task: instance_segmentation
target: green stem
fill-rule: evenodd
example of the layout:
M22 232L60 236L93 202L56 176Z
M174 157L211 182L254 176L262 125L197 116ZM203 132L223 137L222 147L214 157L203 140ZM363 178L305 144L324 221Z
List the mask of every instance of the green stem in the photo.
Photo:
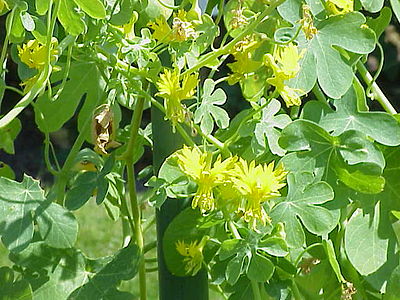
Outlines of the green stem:
M377 45L380 51L380 60L379 65L377 71L376 71L372 81L368 84L368 86L366 90L366 95L371 98L372 96L373 98L373 92L371 95L371 92L372 84L375 83L381 72L383 68L384 62L384 51L382 45L378 42L377 41Z
M158 262L158 258L156 257L152 257L154 258L146 258L145 261L147 263L154 263Z
M144 240L141 221L141 216L140 205L137 197L134 170L133 154L142 118L145 99L144 97L138 97L131 123L130 136L126 151L122 154L121 158L125 160L128 180L127 184L128 186L130 203L134 225L136 242L141 252L143 253L144 249ZM144 256L142 255L139 264L139 273L140 295L140 300L147 300L146 279L146 271L145 267Z
M155 267L150 268L146 268L145 271L147 273L158 271L158 266Z
M254 296L254 300L260 300L262 299L261 296L259 287L257 282L253 280L250 280L253 293Z
M9 17L6 27L7 33L6 31L6 36L4 41L2 51L0 57L0 76L2 76L2 75L5 70L4 68L3 70L4 62L6 57L9 41L9 34L10 34L9 30L11 29L13 22L15 11L17 7L17 4L12 10Z
M65 192L65 188L67 183L68 177L68 173L73 166L75 158L77 154L80 150L86 138L86 133L88 132L91 121L89 117L84 123L82 128L79 133L69 153L57 178L56 186L57 194L57 200L59 203L63 203L64 196Z
M236 239L241 239L241 236L237 229L235 225L232 221L229 221L228 224L229 229L233 235Z
M178 132L182 137L188 146L194 146L195 144L193 140L186 131L180 124L176 124L176 128ZM166 112L164 106L155 99L153 97L147 96L151 103L165 115Z
M155 248L156 246L157 248L157 241L153 241L149 243L144 246L143 251L145 253L146 253Z
M224 5L225 1L224 0L220 0L218 7L218 14L216 19L215 24L218 26L222 18L224 9Z
M360 61L358 61L356 65L359 73L363 79L368 85L372 83L371 88L371 89L375 96L375 99L379 102L386 112L390 113L391 114L397 114L397 112L393 106L391 104L377 84L373 81L373 77L372 76L368 71L364 64Z
M50 139L48 131L45 132L44 149L44 157L46 166L48 170L53 176L57 176L59 172L59 169L58 171L54 169L50 161L50 151L49 153L50 147Z
M322 246L322 243L316 243L314 244L313 244L304 249L298 256L295 261L294 265L297 267L299 262L300 262L300 260L304 254L313 248L318 246Z
M292 106L290 110L290 117L293 119L297 119L299 114L300 108L300 106Z
M183 76L190 74L207 65L216 59L220 56L230 52L236 44L240 41L247 35L253 33L256 27L263 21L265 17L271 15L275 8L285 1L283 0L278 0L271 3L269 7L265 9L265 11L257 16L257 18L251 23L230 42L219 49L209 53L204 56L198 63L181 74Z
M193 128L206 140L212 144L216 147L222 152L229 152L228 150L223 143L213 136L208 134L204 134L200 127L196 124L193 124Z
M20 95L20 96L24 96L24 95L23 91L17 88L10 86L6 85L5 88L7 90L13 91L14 92Z
M133 164L131 159L127 161L128 184L130 203L131 205L132 215L135 227L135 236L137 245L142 253L144 249L144 239L142 231L141 218L141 214L137 196ZM145 267L144 256L142 255L140 259L139 266L139 273L140 295L140 300L147 300L146 277L146 272Z

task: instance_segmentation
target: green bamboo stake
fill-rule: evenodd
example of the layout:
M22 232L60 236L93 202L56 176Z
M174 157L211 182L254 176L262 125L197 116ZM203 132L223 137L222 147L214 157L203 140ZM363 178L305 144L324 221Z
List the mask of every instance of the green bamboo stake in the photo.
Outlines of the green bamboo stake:
M158 251L159 297L160 300L208 300L208 281L207 272L203 269L196 276L190 277L178 277L171 274L168 270L165 263L162 242L164 233L169 224L177 214L183 210L189 204L183 200L167 199L160 209L156 211L157 234L158 246L157 253ZM153 149L153 164L156 175L165 158L178 149L182 147L184 141L178 133L173 133L171 126L168 122L164 120L164 115L153 104L151 112L153 139L154 146Z

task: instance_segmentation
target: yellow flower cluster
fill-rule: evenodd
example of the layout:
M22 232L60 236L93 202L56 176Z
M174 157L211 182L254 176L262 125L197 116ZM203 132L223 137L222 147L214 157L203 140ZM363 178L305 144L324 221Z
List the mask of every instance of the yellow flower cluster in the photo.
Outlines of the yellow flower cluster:
M198 34L195 29L195 24L193 16L184 10L180 10L174 14L173 23L171 28L164 17L161 17L155 20L155 22L151 22L147 25L153 30L153 38L161 42L168 43L174 41L181 42L197 38Z
M186 107L180 102L183 100L192 98L195 92L195 89L197 85L198 78L198 74L186 75L181 78L180 74L178 70L171 71L166 69L164 73L160 75L160 79L156 84L159 92L155 95L164 98L164 106L166 110L165 118L171 120L174 129L176 124L184 122L186 115Z
M241 41L236 44L233 52L231 54L235 57L235 62L227 64L233 73L229 75L228 80L228 84L232 85L245 78L246 75L255 72L262 64L262 63L253 59L254 51L260 46L260 42L256 40L254 35L245 38Z
M303 55L298 53L298 47L291 43L286 46L276 48L273 55L269 54L269 53L265 55L267 65L270 66L273 72L273 77L268 79L267 82L276 87L276 91L277 90L288 107L294 105L301 106L301 101L300 97L305 93L299 89L295 89L290 87L285 84L286 81L296 76L300 69L299 61Z
M213 164L211 153L202 152L197 148L190 148L184 145L183 149L176 152L177 161L181 170L197 184L197 191L192 202L192 208L199 207L202 213L208 212L217 208L227 211L234 211L244 216L244 220L250 224L255 229L258 221L265 225L269 219L262 205L266 201L272 198L280 195L279 190L286 185L284 184L286 173L281 166L274 170L274 163L257 165L254 161L249 163L242 158L230 157L224 160L219 156Z
M177 252L181 255L185 257L183 261L185 265L185 270L187 274L192 276L196 275L199 270L201 269L204 258L202 253L205 245L209 238L208 236L204 236L200 242L194 241L187 243L183 241L178 240L175 245Z
M18 51L18 55L21 61L25 64L30 68L42 71L45 66L47 57L47 47L36 40L30 40L21 46L17 46ZM57 59L58 51L56 48L58 44L57 38L52 38L51 44L50 57L51 61L55 61ZM26 91L31 89L38 79L39 73L23 82L21 85L26 87L23 89Z
M334 15L345 14L353 11L354 1L355 0L329 0L326 2L326 6L329 11Z

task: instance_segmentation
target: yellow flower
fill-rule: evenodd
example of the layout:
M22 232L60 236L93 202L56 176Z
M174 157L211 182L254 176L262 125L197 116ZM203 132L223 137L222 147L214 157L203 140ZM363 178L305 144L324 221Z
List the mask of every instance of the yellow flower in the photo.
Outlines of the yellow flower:
M354 0L329 0L326 2L327 8L331 13L335 15L344 14L348 13L353 11Z
M184 122L186 115L186 107L180 102L183 100L192 98L195 92L195 89L197 85L197 74L185 75L182 79L182 84L181 81L180 75L178 70L171 71L166 69L165 72L160 75L160 80L156 84L159 91L156 95L164 98L164 106L166 110L166 119L170 119L174 128L177 123Z
M253 60L254 51L257 49L260 44L260 42L256 40L254 36L249 36L240 41L236 44L233 52L232 53L235 59L235 62L227 64L233 73L229 75L228 82L231 86L232 85L245 78L246 74L252 73L256 71L262 64L261 62Z
M285 186L284 180L286 176L286 173L281 166L274 171L274 163L258 165L256 165L254 160L249 164L244 159L239 159L238 163L235 166L235 176L232 180L236 188L243 197L243 200L238 210L244 212L244 221L251 223L252 228L255 228L258 219L264 226L269 219L262 205L266 201L269 199L280 195L279 190L280 189Z
M274 71L280 75L282 79L287 80L295 77L300 70L299 61L303 55L298 53L298 47L291 43L286 46L277 48L274 54L274 58L276 63L271 65Z
M182 10L179 10L175 15L173 19L173 23L172 27L173 37L174 40L179 42L186 41L190 39L194 39L198 37L198 33L196 31L194 27L194 24L188 19L188 15L186 11Z
M301 96L304 95L304 91L300 89L292 88L288 86L284 85L283 88L278 88L278 90L282 98L285 102L287 106L288 107L293 105L300 106L301 104Z
M161 17L155 20L155 22L151 22L147 25L154 30L153 34L152 35L156 40L168 43L172 40L172 30L168 24L165 18L166 17L161 16Z
M203 153L197 148L190 148L184 145L183 149L176 152L176 156L178 160L178 164L181 170L197 184L197 190L192 202L192 208L199 207L202 213L214 210L216 205L214 195L214 188L219 185L225 182L229 172L233 167L237 157L232 157L222 161L219 156L212 166L212 153Z
M34 68L38 70L42 70L45 66L47 55L47 47L36 40L31 40L24 44L21 48L19 45L17 46L19 59L30 68ZM57 38L52 38L51 45L51 60L54 61L57 59L58 51L56 48L58 44Z
M317 29L314 25L313 23L313 19L311 14L311 10L309 6L305 4L304 3L302 7L303 13L303 17L300 21L302 25L302 29L307 39L309 40L313 38L316 33L317 35L318 30Z
M201 268L204 259L203 254L203 249L207 242L209 238L208 236L204 236L198 244L197 240L187 243L183 241L178 240L175 244L177 252L181 255L185 257L183 261L185 265L185 270L187 274L192 276L196 275Z
M296 46L291 43L283 48L282 47L278 48L274 53L274 57L270 54L266 54L265 58L266 60L266 64L270 66L273 72L273 77L268 79L267 78L267 82L276 87L276 91L277 90L288 107L294 105L300 105L301 101L300 97L305 93L301 90L291 88L285 84L285 81L295 77L300 70L299 61L302 57L302 53L299 54L297 46Z
M3 10L4 9L9 10L9 8L7 2L4 0L0 0L0 14Z
M37 81L39 77L39 74L36 74L36 75L27 79L21 83L20 82L20 86L24 88L24 93L26 93L31 90L34 85Z
M239 4L237 8L232 10L231 12L232 14L232 18L230 22L230 27L231 25L232 29L236 29L244 26L248 24L248 20L247 19L244 15L243 12L244 12L244 8Z

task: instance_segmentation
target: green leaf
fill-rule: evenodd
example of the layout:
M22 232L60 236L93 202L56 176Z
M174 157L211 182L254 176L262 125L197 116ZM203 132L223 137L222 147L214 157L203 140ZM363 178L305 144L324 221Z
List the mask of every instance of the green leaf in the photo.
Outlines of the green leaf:
M253 144L255 142L263 148L264 150L268 147L272 153L276 155L282 156L287 152L279 146L278 141L280 135L280 131L275 128L282 129L288 125L291 121L290 117L285 114L281 114L275 115L280 111L281 105L279 101L273 98L268 105L262 110L262 116L259 122L256 124L254 134L252 140Z
M385 161L381 152L365 135L360 132L352 130L344 132L337 137L331 136L323 128L312 122L305 120L296 120L283 129L279 142L282 147L289 151L304 151L296 155L303 160L303 164L310 166L315 166L316 173L323 172L323 179L329 183L336 184L336 177L348 186L361 192L378 193L382 191L382 179L380 176L385 165ZM361 181L367 177L363 175L370 175L367 179L376 181L372 187L368 182ZM354 176L354 180L349 180L348 175Z
M7 16L6 23L6 27L7 31L9 34L9 39L11 43L22 43L25 38L25 29L23 25L21 15L28 10L28 6L26 2L24 1L18 1L16 4L14 15L13 13L8 14ZM11 24L11 18L13 18Z
M127 247L120 250L112 257L102 258L92 262L86 263L87 282L81 287L75 290L68 299L74 300L77 299L106 299L105 296L111 290L115 290L115 287L119 284L121 280L128 280L133 278L137 273L141 255L139 249L136 245L132 244Z
M19 252L26 248L32 240L34 228L33 219L32 215L36 209L45 199L43 190L39 187L39 182L28 176L24 175L23 181L21 183L5 178L0 177L0 220L3 224L2 235L2 240L4 244L10 251Z
M33 31L35 28L35 23L31 15L27 12L22 12L20 16L22 24L27 31Z
M95 19L104 19L106 16L106 12L105 8L103 4L100 0L73 0L83 11L91 17Z
M285 223L285 231L287 235L287 242L290 247L297 248L305 245L305 237L303 229L299 219L300 219L307 230L316 235L324 235L330 232L337 224L337 220L334 214L326 208L318 205L334 199L334 194L332 188L324 181L315 182L312 174L308 173L300 173L296 176L289 173L287 179L289 188L287 198L275 206L271 211L270 215L274 223L281 222Z
M252 256L247 272L247 277L251 280L258 282L265 282L269 280L272 276L274 272L275 268L274 264L267 258L265 256L259 255L257 252L256 254Z
M23 267L34 270L41 270L39 269L51 270L55 267L60 259L60 250L48 247L43 241L30 243L28 247L19 253L15 253L11 252L9 256L10 260L16 264Z
M14 146L14 141L18 135L21 130L21 123L18 118L14 118L9 124L2 128L0 128L0 149L2 149L6 152L10 154L14 154L15 153Z
M380 15L376 18L371 18L367 20L367 23L370 28L373 29L376 35L377 39L381 36L385 29L390 23L392 16L392 12L390 8L388 7L382 7L384 8L380 11Z
M35 16L32 16L33 19L35 23L35 28L32 32L32 34L36 40L42 44L46 44L47 40L47 28L43 20L42 19Z
M86 263L84 255L74 249L71 251L65 252L61 255L59 255L58 260L52 269L48 272L46 280L39 288L34 291L34 299L37 300L60 299L69 299L68 296L77 288L86 282L89 274L85 269ZM45 257L41 257L41 259L46 259Z
M398 0L390 0L390 3L393 11L396 16L397 19L400 23L400 1Z
M149 202L157 208L160 208L167 198L166 185L166 184L165 180L152 176L146 184L146 186L150 187L152 188L151 193L149 197Z
M55 203L49 203L51 204L44 208L39 208L37 212L37 222L39 227L39 231L42 237L46 244L52 247L57 248L72 248L76 242L78 231L78 225L77 221L72 213L67 210L63 207Z
M336 258L336 256L332 241L330 240L325 240L325 238L322 242L330 264L333 270L334 271L339 282L343 283L347 282L346 281L341 273L340 266Z
M115 160L115 152L109 156L105 162L103 167L100 171L97 177L97 187L96 202L98 205L102 203L107 195L110 183L107 175L109 174L114 166Z
M378 231L380 222L380 212L379 203L377 203L373 212L369 214L363 214L362 210L358 209L350 219L345 229L345 249L349 260L361 275L367 275L372 273L379 269L386 261L389 241L381 237Z
M357 130L364 133L383 145L392 146L400 145L400 124L394 117L387 113L383 112L360 112L357 108L357 98L354 90L352 87L341 99L333 101L337 110L332 110L328 107L317 101L311 101L306 104L303 111L303 117L315 121L322 127L329 132L332 132L335 136L339 135L348 130Z
M105 296L115 294L116 286L123 280L128 280L133 278L137 272L140 259L140 252L137 246L132 244L120 250L115 254L111 256L103 257L93 260L87 258L79 251L75 249L59 250L45 246L43 243L33 243L31 249L27 249L18 255L14 255L13 260L24 266L35 270L45 267L48 272L34 277L30 277L26 278L33 284L38 276L41 282L39 287L34 290L34 299L42 300L55 299L110 299Z
M60 2L59 10L57 15L60 22L64 28L66 32L72 35L76 36L86 31L86 26L83 20L84 14L77 11L78 8L74 2L70 0L59 0ZM83 74L85 73L80 73Z
M168 269L174 276L188 276L188 275L185 269L185 264L183 261L185 257L180 254L176 249L176 242L181 241L187 244L195 241L200 242L206 231L198 229L198 225L201 221L203 217L198 210L194 210L189 207L184 210L176 216L168 226L165 232L162 242L163 252L164 250L165 261Z
M12 269L6 266L4 266L0 268L0 286L5 286L13 283L14 279L14 273Z
M229 300L239 300L250 299L254 299L253 290L252 292L251 282L244 276L242 276L233 287L229 287L229 286L226 288L227 292L231 292L233 293L229 296Z
M370 12L374 12L372 13L378 12L382 9L384 2L384 0L360 0L360 1L364 8Z
M95 189L97 185L97 173L93 172L86 172L79 174L74 183L71 189L67 192L65 200L65 207L70 210L74 210L78 209L86 203L92 196Z
M36 0L35 2L36 12L40 15L45 15L49 8L50 2L51 1L45 0Z
M219 27L215 24L213 20L210 16L206 14L202 14L201 19L202 23L197 26L196 25L196 30L199 34L198 38L196 38L195 43L198 48L198 50L200 54L207 50L209 46L213 43L215 39L219 34Z
M308 273L295 276L295 281L301 293L305 299L323 299L328 297L332 297L334 299L340 299L341 285L335 278L330 265L327 260L323 260L316 265L312 265ZM321 291L324 293L321 296Z
M219 256L221 260L224 260L236 254L243 253L247 253L245 252L249 251L246 241L242 239L227 239L222 242L220 249Z
M220 129L226 129L229 125L229 117L227 113L224 109L215 105L223 105L226 101L226 95L224 91L220 88L214 90L216 83L211 79L206 79L203 88L202 101L200 105L196 110L194 116L194 123L200 123L200 127L203 132L208 135L213 131L214 125L213 118Z
M393 271L387 284L386 293L383 298L385 300L397 300L400 294L400 266L397 266L394 271Z
M31 286L28 281L24 280L19 280L7 286L0 286L0 296L2 300L29 300L33 299L32 289Z
M121 1L120 2L120 9L118 13L112 15L111 20L110 18L110 23L116 26L122 26L130 22L132 15L134 11L135 1L131 0L123 0Z
M289 85L294 88L299 88L305 92L309 92L315 84L316 74L320 85L324 92L330 97L336 99L341 97L350 87L353 80L353 72L351 67L333 46L339 47L351 52L361 54L367 54L374 50L375 46L375 34L371 29L360 26L366 22L365 16L358 12L353 12L343 15L333 16L319 23L315 22L318 32L311 40L306 40L303 34L300 34L299 47L305 51L301 64L301 69L295 78L289 81ZM294 11L290 14L284 13L283 17L295 25L296 22L301 19L299 14L300 10ZM283 9L279 10L282 15Z
M267 239L260 241L257 247L257 249L265 252L271 255L279 257L283 257L287 255L288 253L288 249L286 241L282 238L281 237L271 236L273 237L268 237Z
M232 259L228 262L225 274L225 277L227 281L230 285L234 285L238 280L239 278L241 273L243 273L243 268L245 261L245 256L243 253L237 255Z
M60 96L55 100L48 98L48 93L44 93L37 101L35 107L35 120L42 132L53 132L59 130L68 120L72 118L82 99L86 96L83 106L80 111L78 119L78 128L81 129L87 120L91 120L93 112L100 100L102 93L104 83L101 77L98 69L95 63L89 62L78 62L72 64L69 74L68 79ZM57 92L59 87L52 91ZM87 132L87 137L89 137L89 132Z
M178 165L175 157L169 156L164 162L160 168L159 173L159 179L163 180L167 183L165 187L168 198L174 198L187 196L195 192L195 184L187 179L186 175L182 172Z

